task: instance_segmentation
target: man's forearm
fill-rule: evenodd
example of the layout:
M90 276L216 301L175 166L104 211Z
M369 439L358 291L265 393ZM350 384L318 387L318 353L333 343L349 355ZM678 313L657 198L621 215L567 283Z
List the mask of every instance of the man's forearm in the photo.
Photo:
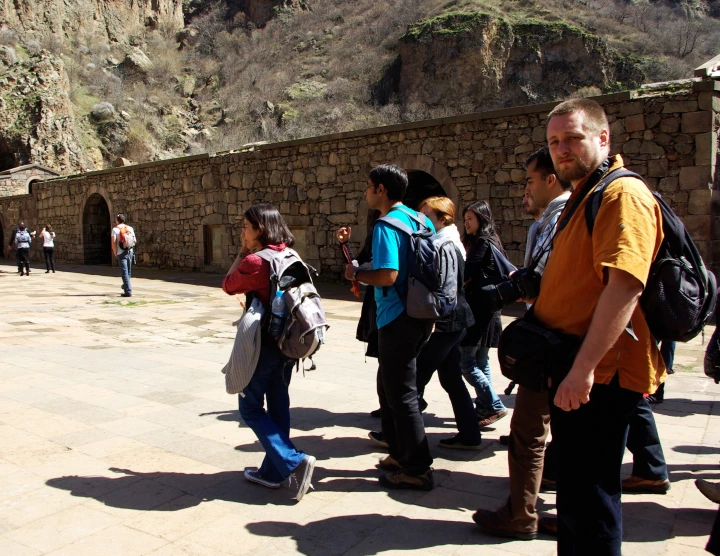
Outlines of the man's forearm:
M371 286L381 287L394 285L395 281L396 281L398 272L396 270L388 269L378 269L374 270L360 270L355 275L355 279Z
M592 373L600 361L616 342L625 329L632 316L642 291L642 285L638 280L622 271L612 269L611 272L617 273L614 278L609 281L599 299L587 334L574 363L573 367L588 374Z

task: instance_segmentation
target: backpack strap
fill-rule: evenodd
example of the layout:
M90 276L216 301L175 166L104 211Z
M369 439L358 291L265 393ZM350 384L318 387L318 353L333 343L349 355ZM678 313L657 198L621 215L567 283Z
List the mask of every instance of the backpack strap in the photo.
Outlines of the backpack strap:
M595 222L599 209L601 205L604 192L609 185L616 180L625 177L632 177L640 180L647 185L645 179L637 173L625 168L618 168L607 175L594 189L589 196L585 208L586 223L590 236L592 236Z

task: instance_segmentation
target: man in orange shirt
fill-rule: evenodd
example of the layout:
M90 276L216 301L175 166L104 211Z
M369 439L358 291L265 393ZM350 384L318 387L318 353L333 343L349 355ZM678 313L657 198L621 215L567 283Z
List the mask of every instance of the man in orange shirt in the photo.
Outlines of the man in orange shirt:
M559 523L558 553L562 555L620 555L622 542L621 487L620 472L629 420L644 393L653 393L665 377L665 366L638 303L649 273L650 266L663 240L661 211L646 185L636 178L626 177L612 181L604 193L591 236L586 224L585 205L589 191L609 172L624 165L620 155L610 156L610 132L606 115L598 103L588 99L572 99L557 106L548 116L547 137L556 172L561 180L571 182L574 190L561 217L552 252L542 278L540 293L534 308L536 317L547 327L582 338L582 344L567 375L556 379L550 389L551 425L558 452L557 506Z

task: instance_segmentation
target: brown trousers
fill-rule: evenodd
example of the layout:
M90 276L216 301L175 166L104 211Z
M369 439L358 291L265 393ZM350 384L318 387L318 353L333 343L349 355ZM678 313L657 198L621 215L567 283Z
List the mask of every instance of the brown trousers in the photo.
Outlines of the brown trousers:
M519 385L516 397L511 423L508 451L510 495L506 505L499 509L499 514L513 529L521 531L537 531L538 517L536 505L542 479L544 458L545 442L549 432L550 412L547 392L538 394Z

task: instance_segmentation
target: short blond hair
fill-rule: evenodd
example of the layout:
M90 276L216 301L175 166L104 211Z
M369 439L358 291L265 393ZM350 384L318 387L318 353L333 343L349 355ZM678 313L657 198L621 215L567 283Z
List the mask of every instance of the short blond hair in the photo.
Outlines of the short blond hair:
M419 211L423 209L423 207L428 206L436 215L438 219L445 225L449 225L453 223L455 219L455 206L450 198L441 196L434 196L424 199L419 207Z
M556 106L549 114L547 120L548 125L553 117L579 112L583 112L586 117L585 124L587 129L599 135L603 129L609 130L609 123L605 112L601 105L596 101L588 98L573 98L565 101Z

